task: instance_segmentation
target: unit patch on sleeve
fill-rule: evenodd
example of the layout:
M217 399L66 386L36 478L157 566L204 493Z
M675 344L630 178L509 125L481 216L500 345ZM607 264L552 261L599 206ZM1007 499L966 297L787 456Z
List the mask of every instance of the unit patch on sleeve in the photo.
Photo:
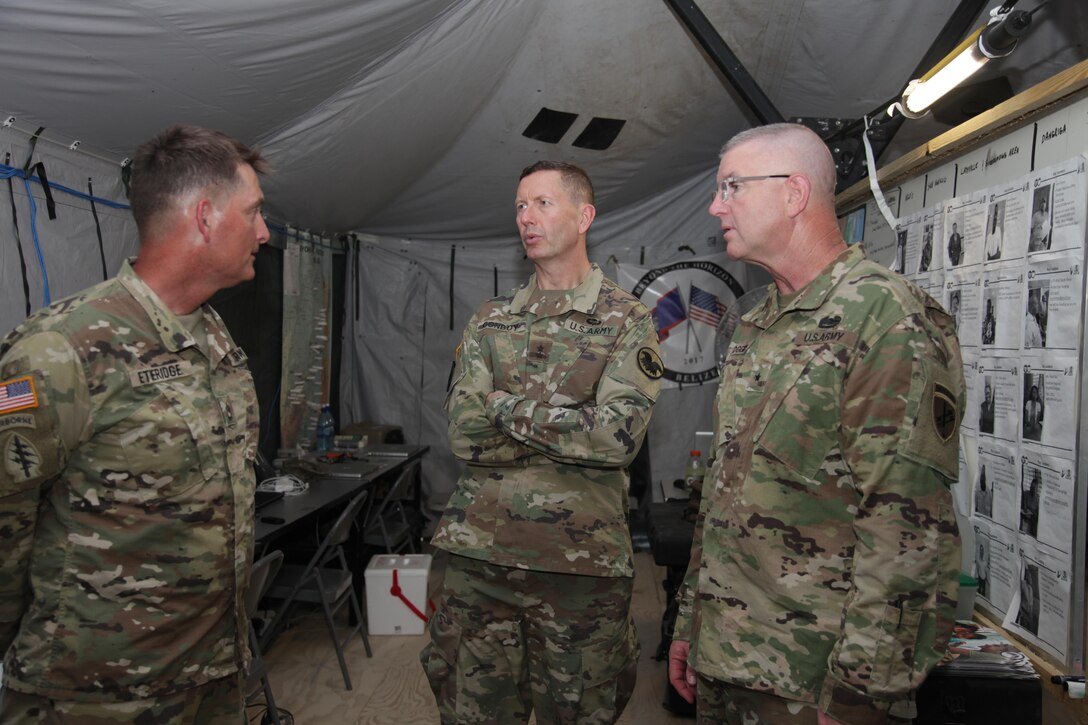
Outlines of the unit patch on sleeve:
M32 377L28 375L0 383L0 414L38 407L38 400Z
M940 438L946 443L951 439L956 432L959 416L956 402L951 391L942 385L937 384L935 388L933 398L933 408L934 426Z
M7 439L3 449L4 468L14 481L18 482L27 481L40 475L42 462L40 454L33 444L26 438L16 433L12 433Z
M640 370L648 377L655 380L661 378L664 373L664 365L658 353L651 348L647 347L641 347L637 354L638 365Z

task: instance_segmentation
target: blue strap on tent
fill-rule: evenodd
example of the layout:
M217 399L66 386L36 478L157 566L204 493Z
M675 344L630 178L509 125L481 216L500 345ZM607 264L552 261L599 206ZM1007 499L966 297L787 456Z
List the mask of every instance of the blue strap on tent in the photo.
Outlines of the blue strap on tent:
M30 223L32 236L42 275L43 285L43 307L47 306L51 304L51 293L47 270L39 239L36 221L37 206L33 196L28 178L24 175L24 182L31 210L30 217Z
M45 174L44 165L40 162L33 167L37 175L31 175L29 160L24 170L6 164L0 164L0 179L11 179L18 177L23 179L31 209L30 220L32 235L43 279L43 307L51 304L51 292L43 252L41 248L36 222L37 206L30 185L31 180L43 186L51 218L56 218L55 207L52 195L53 190L62 191L76 197L116 209L129 209L128 205L84 193L63 185L49 182Z

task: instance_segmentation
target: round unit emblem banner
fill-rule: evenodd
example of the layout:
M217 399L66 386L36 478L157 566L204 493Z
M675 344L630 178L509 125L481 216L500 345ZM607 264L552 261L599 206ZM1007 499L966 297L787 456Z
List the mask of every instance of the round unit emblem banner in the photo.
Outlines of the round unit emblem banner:
M728 309L744 291L743 287L724 266L724 254L712 257L694 258L654 268L617 264L618 283L641 300L651 312L657 333L664 365L663 379L674 386L700 384L718 379L718 369L714 343L717 326Z

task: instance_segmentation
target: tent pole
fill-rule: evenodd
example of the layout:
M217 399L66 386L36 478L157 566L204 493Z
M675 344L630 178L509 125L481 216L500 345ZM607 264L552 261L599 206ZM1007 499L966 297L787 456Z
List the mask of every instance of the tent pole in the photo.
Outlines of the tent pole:
M759 125L782 122L786 120L766 95L735 54L693 0L665 0L666 4L676 13L680 20L691 33L716 66L726 77L729 82L759 121Z

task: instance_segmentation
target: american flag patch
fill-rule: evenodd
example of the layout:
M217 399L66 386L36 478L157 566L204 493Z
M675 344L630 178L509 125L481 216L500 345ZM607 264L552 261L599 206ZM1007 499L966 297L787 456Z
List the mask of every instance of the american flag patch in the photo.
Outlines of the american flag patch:
M38 407L38 402L32 376L26 376L0 383L0 414Z

